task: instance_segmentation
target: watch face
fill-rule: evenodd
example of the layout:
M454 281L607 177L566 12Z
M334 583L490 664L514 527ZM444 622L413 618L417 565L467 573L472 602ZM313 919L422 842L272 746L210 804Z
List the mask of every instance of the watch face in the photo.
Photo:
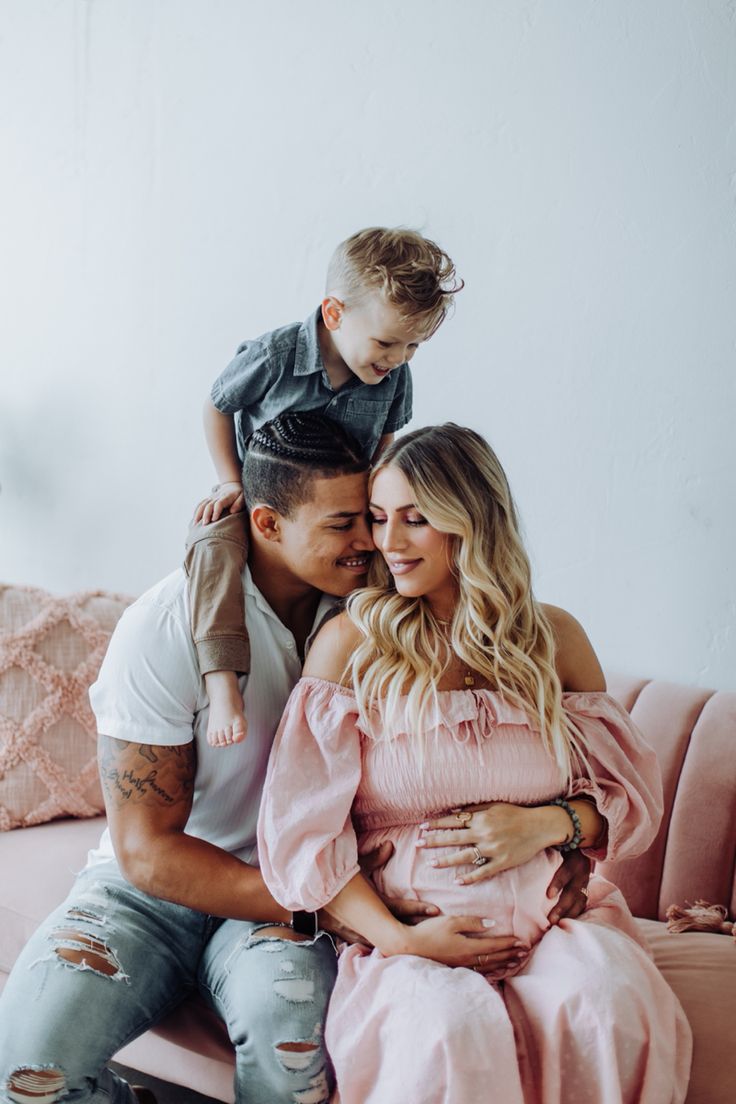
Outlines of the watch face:
M317 928L317 921L316 914L303 911L297 911L292 914L292 927L295 932L312 937L316 936Z

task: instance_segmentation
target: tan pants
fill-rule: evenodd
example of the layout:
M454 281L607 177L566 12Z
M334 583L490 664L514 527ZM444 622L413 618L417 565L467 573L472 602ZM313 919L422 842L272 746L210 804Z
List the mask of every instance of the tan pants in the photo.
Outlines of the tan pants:
M250 645L245 620L245 609L242 576L247 557L248 543L247 512L241 511L205 525L196 524L191 527L187 538L184 568L189 580L189 590L192 634L202 675L217 670L231 670L243 675L250 670Z

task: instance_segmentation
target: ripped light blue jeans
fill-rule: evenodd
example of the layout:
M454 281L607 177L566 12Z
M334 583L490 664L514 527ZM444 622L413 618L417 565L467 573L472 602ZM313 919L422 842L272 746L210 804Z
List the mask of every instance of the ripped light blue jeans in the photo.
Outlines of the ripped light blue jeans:
M323 1041L324 1016L336 973L336 955L329 935L320 932L314 940L295 942L258 933L275 925L215 918L144 894L125 881L113 862L81 873L66 901L35 932L19 957L0 999L0 1100L5 1104L55 1104L69 1098L77 1104L133 1104L136 1098L127 1084L106 1066L118 1049L153 1025L197 989L224 1020L236 1052L235 1097L237 1104L327 1104L334 1081Z

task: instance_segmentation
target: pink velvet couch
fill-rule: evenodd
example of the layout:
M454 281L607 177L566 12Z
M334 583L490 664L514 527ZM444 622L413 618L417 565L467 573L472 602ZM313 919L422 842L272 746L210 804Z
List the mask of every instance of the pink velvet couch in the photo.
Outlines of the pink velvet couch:
M664 778L666 811L658 838L645 856L633 861L603 865L605 875L621 886L662 971L678 995L693 1027L695 1041L693 1072L687 1104L732 1104L736 1099L736 941L729 936L699 933L669 934L663 922L667 905L702 898L728 906L730 917L736 913L736 695L626 678L610 678L610 690L630 712L659 754ZM62 821L0 833L0 986L34 927L64 896L89 847L95 843L105 821L99 819ZM122 1050L118 1060L159 1078L190 1087L221 1101L232 1102L233 1053L220 1023L201 1003L191 999L159 1026Z

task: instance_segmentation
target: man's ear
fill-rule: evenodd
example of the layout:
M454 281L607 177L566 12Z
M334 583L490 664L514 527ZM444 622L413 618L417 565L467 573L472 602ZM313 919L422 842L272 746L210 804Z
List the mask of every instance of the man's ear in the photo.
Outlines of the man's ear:
M281 538L281 516L273 507L263 504L258 504L251 511L251 520L256 532L265 540L278 542Z
M329 296L322 300L321 306L322 314L322 318L326 327L329 331L333 332L339 329L345 307L344 303L339 299L333 296Z

